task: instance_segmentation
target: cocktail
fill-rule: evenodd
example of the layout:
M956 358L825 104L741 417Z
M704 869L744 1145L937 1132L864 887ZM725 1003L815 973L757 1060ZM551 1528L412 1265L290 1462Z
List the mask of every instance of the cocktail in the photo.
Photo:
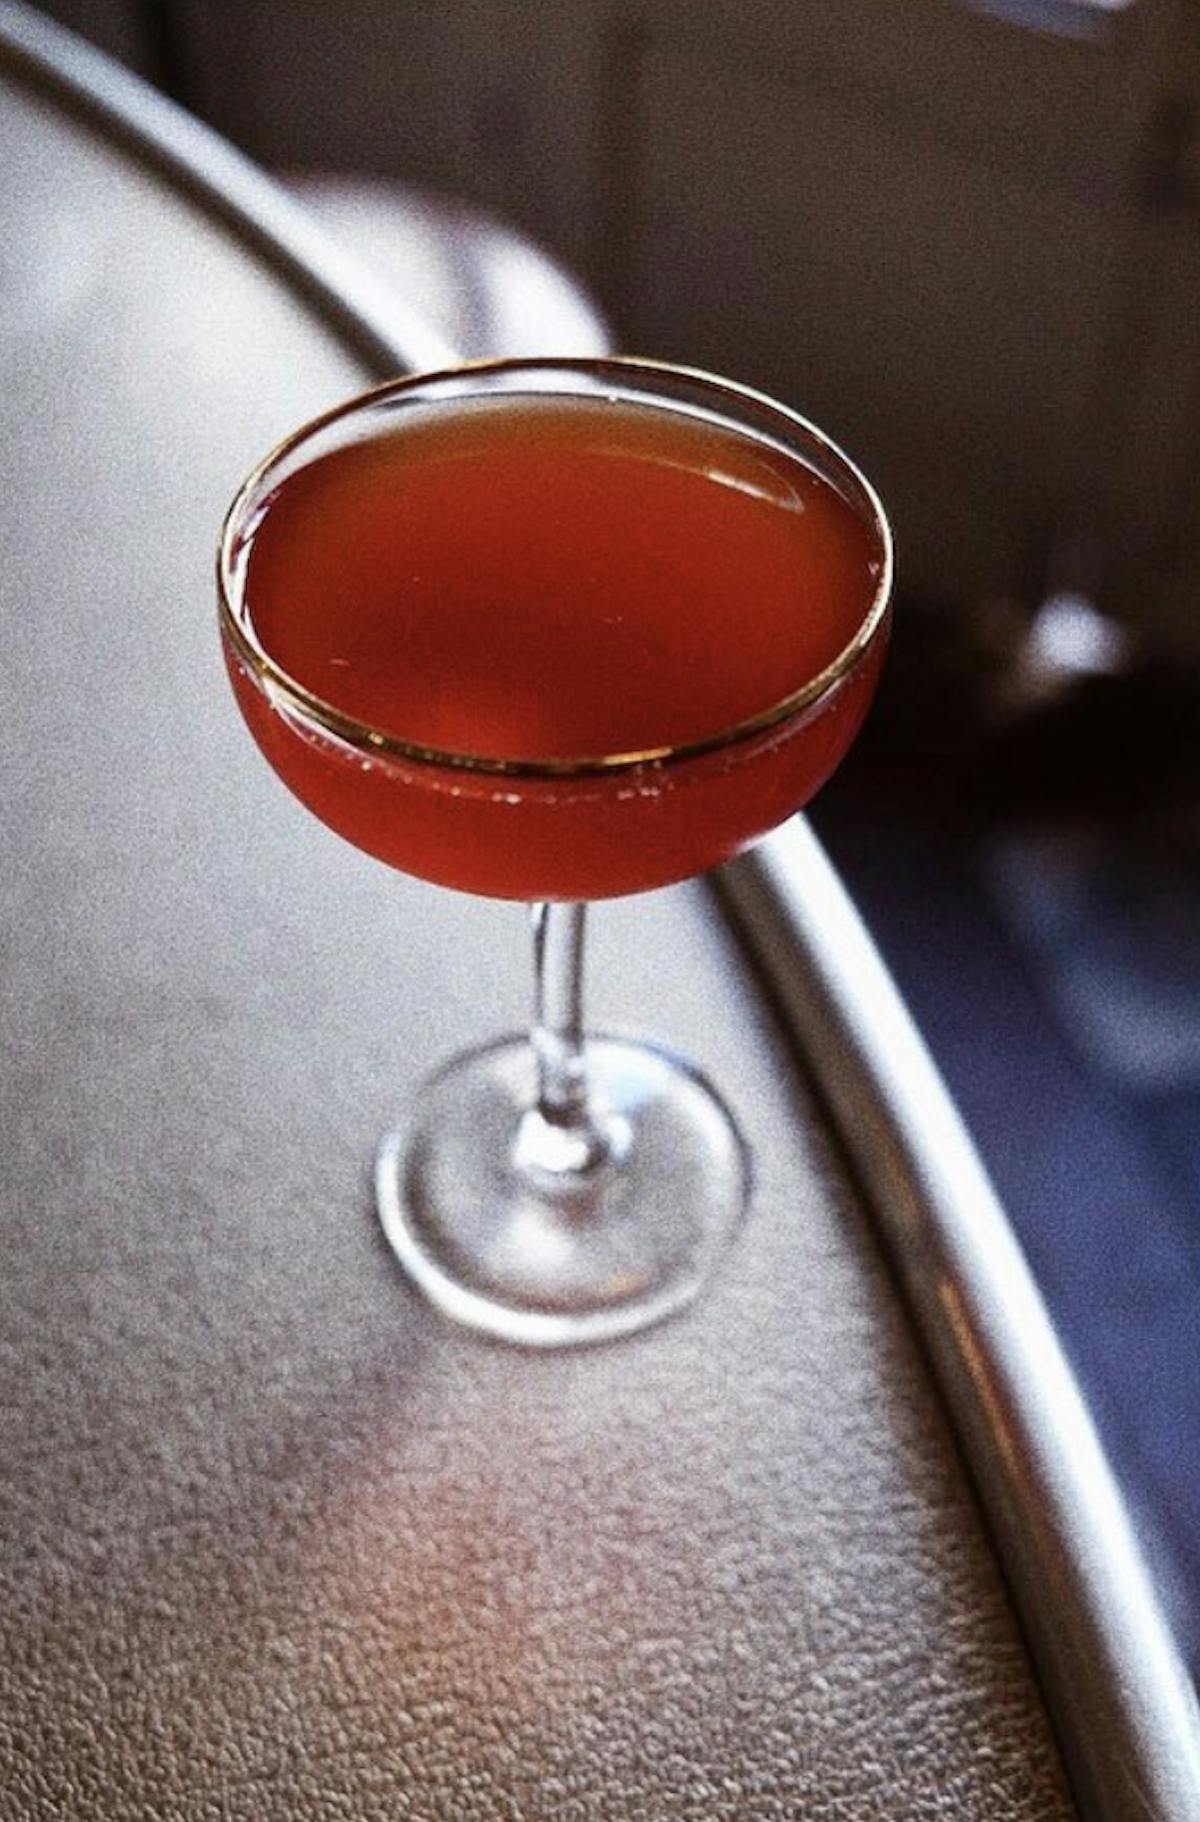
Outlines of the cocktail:
M531 1346L612 1339L681 1309L715 1269L745 1210L751 1172L737 1125L716 1090L689 1064L652 1043L584 1035L580 1006L586 902L674 883L729 859L808 801L848 750L872 699L886 642L891 580L891 534L872 488L832 442L790 410L747 388L690 370L633 360L548 358L487 363L385 384L301 428L252 472L229 511L218 556L221 624L229 676L249 730L283 782L334 831L388 864L442 885L533 904L536 1010L531 1035L498 1039L453 1060L427 1083L407 1128L384 1137L375 1163L378 1210L395 1253L423 1291L459 1322Z

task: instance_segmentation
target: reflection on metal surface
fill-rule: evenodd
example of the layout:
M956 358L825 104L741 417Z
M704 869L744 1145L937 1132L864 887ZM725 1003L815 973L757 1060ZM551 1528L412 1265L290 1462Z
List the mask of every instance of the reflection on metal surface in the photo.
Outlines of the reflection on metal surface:
M963 1368L970 1379L974 1395L983 1411L988 1432L1003 1459L1006 1473L1014 1480L1022 1471L1017 1438L1005 1403L1003 1391L996 1381L995 1363L984 1351L976 1334L961 1288L948 1274L936 1283L936 1294Z
M1200 1723L1194 1691L1171 1639L1094 1429L1017 1244L930 1058L837 877L806 822L796 819L723 874L720 889L744 929L841 1132L926 1345L978 1487L1031 1644L1083 1815L1098 1822L1193 1822L1200 1813Z
M482 210L445 196L359 174L289 173L289 186L337 241L374 269L396 295L420 298L423 311L465 358L517 356L531 352L531 325L536 325L537 347L577 356L604 354L612 345L606 324L580 286L541 249Z

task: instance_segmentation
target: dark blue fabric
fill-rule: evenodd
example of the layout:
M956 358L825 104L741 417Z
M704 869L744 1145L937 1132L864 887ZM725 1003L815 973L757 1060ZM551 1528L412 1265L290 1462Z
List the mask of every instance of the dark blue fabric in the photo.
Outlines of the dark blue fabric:
M813 817L926 1037L1007 1208L1087 1396L1193 1670L1200 1674L1200 1094L1194 1081L1157 1077L1153 1092L1138 1091L1120 1067L1106 1068L1090 1033L1074 1028L1069 1003L1057 990L1046 954L989 875L990 838L963 821L880 798L851 768L818 802ZM1200 927L1192 965L1200 991ZM1108 945L1120 966L1120 940Z

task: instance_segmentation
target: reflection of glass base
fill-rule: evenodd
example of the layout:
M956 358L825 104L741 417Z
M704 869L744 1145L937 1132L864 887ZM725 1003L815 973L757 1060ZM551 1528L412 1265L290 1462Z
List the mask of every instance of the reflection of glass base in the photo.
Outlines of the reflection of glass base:
M608 1038L588 1040L586 1051L593 1131L584 1146L529 1112L536 1098L536 1065L528 1040L514 1037L459 1056L425 1084L412 1129L385 1136L375 1163L378 1207L386 1235L408 1273L439 1308L469 1327L536 1348L609 1340L657 1322L690 1302L714 1268L743 1215L749 1188L748 1156L730 1114L707 1083L683 1061L653 1047Z

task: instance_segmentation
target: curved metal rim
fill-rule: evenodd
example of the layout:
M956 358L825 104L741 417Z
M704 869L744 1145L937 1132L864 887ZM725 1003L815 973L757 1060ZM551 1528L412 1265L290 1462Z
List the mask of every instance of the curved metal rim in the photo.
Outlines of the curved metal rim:
M1191 1822L1200 1814L1200 1731L1195 1694L1159 1608L1121 1500L1079 1391L1009 1227L936 1071L839 881L804 822L796 820L730 868L718 882L811 1063L822 1062L822 1084L841 1135L870 1192L867 1200L902 1283L985 1506L1083 1812L1091 1822ZM220 217L329 320L348 348L378 377L405 367L454 365L454 352L337 256L286 195L214 134L65 31L13 0L0 0L0 46L23 69L116 138L132 144L187 196Z
M377 376L454 364L456 352L424 319L398 301L393 291L330 239L290 194L214 131L83 40L17 0L0 0L0 49L30 83L50 91L57 100L164 176L186 199L228 227L324 319L369 371Z
M869 936L806 820L797 818L723 871L718 887L754 953L851 1157L961 1443L1011 1587L1083 1818L1098 1822L1194 1822L1200 1815L1200 1718L1196 1694L1162 1613L1109 1465L1025 1259L949 1095Z
M634 357L567 357L547 356L468 362L437 372L390 381L352 397L299 427L257 464L238 491L226 517L218 546L217 583L221 624L231 643L262 689L291 713L354 749L416 765L511 777L552 779L620 773L650 766L669 767L748 742L818 708L862 661L885 624L895 565L890 527L879 498L866 477L829 437L799 414L758 391L693 368ZM774 421L781 434L807 446L862 496L879 549L879 571L871 599L850 641L815 677L750 717L693 741L607 755L502 758L424 746L355 719L311 692L275 662L258 638L239 598L235 569L246 517L275 469L314 435L343 418L419 387L476 373L481 377L555 371L619 382L644 379L683 380L712 395L715 404L750 405Z

